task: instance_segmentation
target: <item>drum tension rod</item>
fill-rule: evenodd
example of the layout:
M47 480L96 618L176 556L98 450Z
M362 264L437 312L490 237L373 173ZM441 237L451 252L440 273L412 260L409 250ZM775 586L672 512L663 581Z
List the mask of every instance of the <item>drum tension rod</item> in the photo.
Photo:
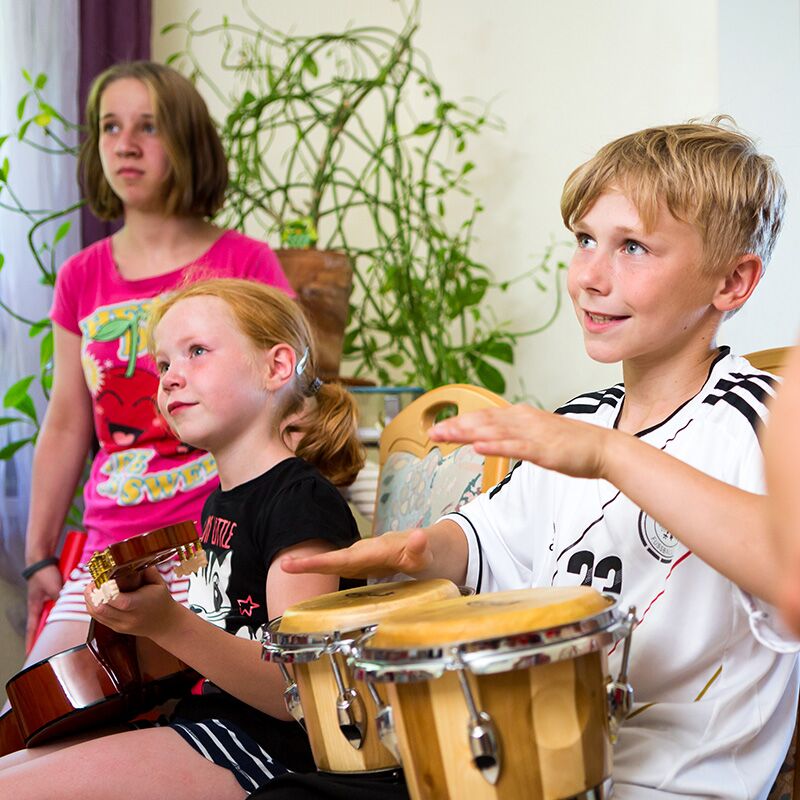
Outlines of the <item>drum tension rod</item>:
M284 701L287 709L292 717L306 730L304 714L297 684L289 672L282 660L277 662L286 683L286 687L283 693Z
M340 730L346 739L354 749L360 749L363 744L366 732L366 714L363 701L355 688L346 687L338 664L336 660L336 653L329 650L328 654L339 694L336 703L337 718Z
M609 731L611 742L616 744L621 726L631 710L634 702L634 691L628 679L628 666L632 634L636 623L635 606L630 606L622 624L627 630L625 638L619 675L617 679L608 683L607 692L609 715Z
M394 718L391 705L384 703L372 681L366 684L376 709L375 720L379 738L383 746L402 764L402 760L400 752L398 739L394 723Z
M470 717L467 729L468 740L474 764L488 783L492 785L496 784L499 778L501 767L501 745L495 726L489 714L478 710L466 673L466 666L461 662L457 672L462 691L464 695Z

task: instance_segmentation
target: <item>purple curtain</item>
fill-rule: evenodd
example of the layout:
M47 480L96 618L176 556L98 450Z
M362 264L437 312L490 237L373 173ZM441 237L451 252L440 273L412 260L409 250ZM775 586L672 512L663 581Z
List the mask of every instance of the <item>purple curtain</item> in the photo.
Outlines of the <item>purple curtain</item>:
M102 71L115 63L150 58L151 30L151 0L126 0L122 2L109 2L105 0L80 0L80 49L79 108L82 115L91 81ZM81 221L82 243L83 248L120 228L120 223L111 223L99 220L87 209L83 208Z

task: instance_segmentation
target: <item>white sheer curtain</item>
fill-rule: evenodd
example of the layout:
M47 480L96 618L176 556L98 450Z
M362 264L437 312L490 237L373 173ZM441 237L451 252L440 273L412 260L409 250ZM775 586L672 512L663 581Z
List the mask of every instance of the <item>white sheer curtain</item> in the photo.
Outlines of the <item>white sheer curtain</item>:
M33 76L43 72L49 77L45 92L47 101L72 121L78 120L77 100L79 31L78 0L0 0L0 121L0 135L15 130L18 125L17 102L29 87L21 75L24 68ZM74 158L45 155L11 138L0 148L0 164L6 156L10 162L9 182L27 209L63 209L78 199ZM28 225L23 217L0 208L0 250L5 260L0 275L0 300L29 320L47 317L52 298L52 290L39 284L41 275L27 244ZM24 534L30 491L32 448L26 445L9 461L0 461L0 577L12 582L21 581L17 574L23 565ZM39 339L29 339L27 327L0 310L0 398L19 378L39 371ZM58 264L79 248L79 221L76 213L69 235L57 245ZM19 425L0 428L0 449L9 442L31 434L30 426ZM40 419L44 411L44 398L34 395ZM19 623L23 609L7 609ZM0 194L0 202L10 202L5 188ZM7 411L0 409L0 416L11 416Z

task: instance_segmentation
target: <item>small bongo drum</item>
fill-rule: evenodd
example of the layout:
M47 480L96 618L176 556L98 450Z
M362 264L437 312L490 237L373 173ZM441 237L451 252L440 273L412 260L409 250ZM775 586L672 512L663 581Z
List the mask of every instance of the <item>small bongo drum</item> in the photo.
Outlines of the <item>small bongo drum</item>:
M381 583L324 595L290 606L282 617L269 622L262 653L264 659L279 664L287 681L284 697L289 711L307 730L315 762L319 770L336 773L371 772L396 769L399 763L395 742L381 733L393 734L383 688L354 679L349 662L353 645L388 615L404 609L413 617L414 611L439 600L458 597L461 591L448 579ZM294 681L286 668L287 663L293 665Z
M633 701L626 675L630 636L635 617L633 608L623 615L612 600L586 586L519 590L445 600L408 613L397 613L384 620L359 648L354 661L355 677L386 686L409 791L415 800L439 800L443 798L553 800L610 797L611 786L613 715L620 719ZM607 681L606 653L611 645L625 636L622 673L616 682Z

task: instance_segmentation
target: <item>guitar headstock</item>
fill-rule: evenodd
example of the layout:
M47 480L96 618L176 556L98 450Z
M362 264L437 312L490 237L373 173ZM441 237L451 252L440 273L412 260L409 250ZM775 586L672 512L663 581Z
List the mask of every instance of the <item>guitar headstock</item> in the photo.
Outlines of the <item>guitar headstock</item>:
M118 596L121 587L125 591L137 588L141 581L137 574L146 568L178 556L179 561L175 568L176 575L183 576L196 572L207 563L204 551L198 538L195 522L184 522L164 527L112 544L104 550L95 553L88 562L87 567L97 588L92 592L92 600L96 606Z

